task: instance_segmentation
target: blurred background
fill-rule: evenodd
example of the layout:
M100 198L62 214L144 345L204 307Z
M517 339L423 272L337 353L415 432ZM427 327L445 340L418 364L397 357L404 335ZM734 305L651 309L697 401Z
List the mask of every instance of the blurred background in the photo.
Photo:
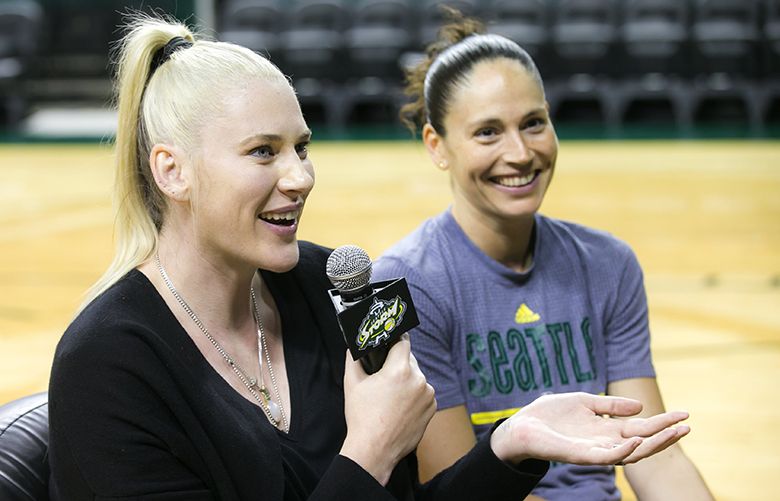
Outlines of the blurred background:
M437 0L0 0L0 120L5 137L92 137L113 124L103 112L110 97L109 45L120 36L117 27L128 8L164 11L201 28L220 39L241 44L270 57L295 83L308 121L325 137L394 137L403 134L395 116L404 99L401 89L403 68L415 63L423 47L434 38L443 16ZM485 21L489 30L517 41L534 57L545 80L553 118L563 137L777 137L780 130L780 0L451 0L448 4ZM73 107L80 109L80 120L74 123Z
M654 362L667 407L690 410L693 431L683 445L720 501L780 500L773 482L780 464L780 210L780 0L489 0L446 2L487 22L488 30L516 40L533 55L542 74L561 146L555 178L541 212L608 231L631 244L644 268L648 293ZM398 124L397 111L404 102L402 69L414 63L441 24L441 12L431 0L0 0L0 403L46 389L53 350L86 291L112 259L112 140L116 125L111 105L110 45L121 36L118 26L128 8L169 13L219 39L242 44L270 57L293 80L315 139L310 151L317 171L317 186L309 198L299 237L334 247L352 242L376 256L427 218L447 208L450 198L447 176L432 166L422 145ZM626 500L636 499L621 476L619 484Z

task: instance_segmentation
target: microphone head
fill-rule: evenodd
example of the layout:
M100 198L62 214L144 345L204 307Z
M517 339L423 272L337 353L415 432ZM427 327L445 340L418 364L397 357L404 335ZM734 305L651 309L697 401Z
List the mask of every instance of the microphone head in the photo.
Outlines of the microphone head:
M345 245L337 248L330 254L326 264L326 274L333 285L340 293L347 293L357 291L365 287L369 284L372 272L372 262L365 250L357 246L351 245Z

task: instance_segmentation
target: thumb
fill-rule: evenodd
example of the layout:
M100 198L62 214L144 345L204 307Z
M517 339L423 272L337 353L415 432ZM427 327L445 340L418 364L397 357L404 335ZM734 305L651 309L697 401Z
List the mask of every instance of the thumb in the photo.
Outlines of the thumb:
M402 334L397 342L393 344L388 353L385 361L385 365L389 365L403 363L409 363L411 355L411 347L408 333Z
M357 361L353 360L348 349L345 356L344 379L344 384L345 388L352 385L360 382L367 377L367 375L359 360Z

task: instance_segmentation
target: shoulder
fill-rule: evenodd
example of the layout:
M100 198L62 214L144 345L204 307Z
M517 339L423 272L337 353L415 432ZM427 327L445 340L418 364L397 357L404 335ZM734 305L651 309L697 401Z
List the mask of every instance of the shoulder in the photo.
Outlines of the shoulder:
M56 358L61 359L77 355L93 357L98 353L119 352L130 349L133 344L137 342L137 333L150 330L155 320L163 314L162 301L153 286L140 271L132 270L83 309L69 325L58 344Z
M446 242L446 232L441 215L425 221L412 232L385 251L376 261L374 268L374 275L378 278L387 278L398 275L404 275L414 280L414 275L421 277L436 275L447 269L446 264L446 250L448 246Z
M567 221L551 218L541 215L537 215L537 222L542 240L542 244L545 248L562 246L575 252L591 263L601 263L608 266L618 262L622 263L636 260L633 250L627 243L608 232Z
M77 316L69 327L69 330L74 329L85 330L103 329L112 325L121 325L128 322L137 322L139 317L134 314L147 311L151 306L159 307L158 303L153 300L159 297L154 287L142 273L136 270L131 271L101 294L85 307Z

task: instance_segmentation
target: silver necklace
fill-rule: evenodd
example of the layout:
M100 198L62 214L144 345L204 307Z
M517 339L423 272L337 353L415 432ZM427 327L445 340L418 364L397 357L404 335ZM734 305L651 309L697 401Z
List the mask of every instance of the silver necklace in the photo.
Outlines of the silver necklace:
M253 314L257 328L258 348L258 364L260 371L260 376L259 380L250 376L240 365L219 343L210 333L191 308L175 288L160 261L159 254L155 254L155 263L162 278L171 293L213 346L221 355L258 403L271 424L285 432L289 432L289 425L284 409L271 363L270 354L266 346L263 326L253 287L250 288L253 310ZM273 401L262 379L263 352L264 352L272 385L277 402Z

